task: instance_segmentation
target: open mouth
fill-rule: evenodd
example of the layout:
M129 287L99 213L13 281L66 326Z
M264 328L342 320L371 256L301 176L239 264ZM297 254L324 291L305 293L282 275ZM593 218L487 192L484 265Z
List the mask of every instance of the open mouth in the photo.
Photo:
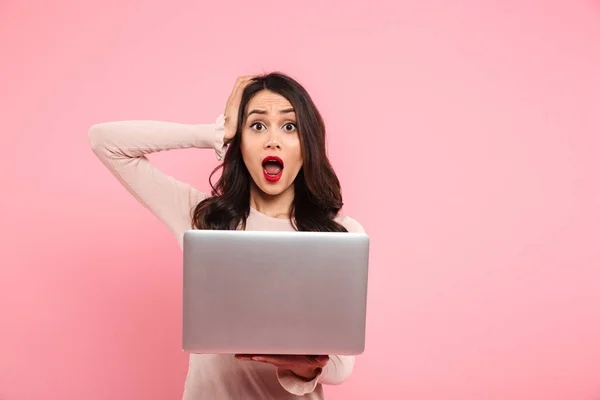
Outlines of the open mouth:
M267 181L272 182L277 182L281 178L284 166L283 161L281 158L274 156L268 156L263 159L262 165L263 169L263 173Z

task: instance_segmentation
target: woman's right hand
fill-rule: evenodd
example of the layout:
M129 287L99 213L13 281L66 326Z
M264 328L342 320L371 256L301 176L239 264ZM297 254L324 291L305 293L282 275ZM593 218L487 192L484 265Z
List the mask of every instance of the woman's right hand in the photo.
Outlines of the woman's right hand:
M225 130L224 139L226 142L230 142L236 134L239 110L243 92L246 87L252 80L255 76L242 76L237 78L233 89L228 99L225 110Z

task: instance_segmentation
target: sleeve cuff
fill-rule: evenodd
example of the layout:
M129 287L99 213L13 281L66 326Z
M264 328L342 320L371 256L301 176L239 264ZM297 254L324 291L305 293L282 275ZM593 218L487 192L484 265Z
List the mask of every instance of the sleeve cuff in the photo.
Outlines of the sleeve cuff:
M314 391L318 383L319 379L323 373L323 369L321 369L315 378L309 381L303 379L294 374L292 371L285 369L277 369L277 377L279 382L284 389L290 393L299 396L301 396Z
M226 152L227 148L224 141L224 137L225 131L224 126L225 122L225 118L222 113L217 119L215 125L214 147L216 152L216 157L218 161L222 160Z

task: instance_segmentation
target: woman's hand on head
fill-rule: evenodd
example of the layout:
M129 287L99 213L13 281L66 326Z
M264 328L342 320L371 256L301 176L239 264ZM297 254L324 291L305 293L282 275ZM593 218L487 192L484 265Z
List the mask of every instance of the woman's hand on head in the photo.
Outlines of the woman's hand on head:
M225 109L225 133L224 138L227 143L232 140L236 133L238 121L239 108L244 90L254 77L255 76L242 76L237 78L233 89L228 99Z
M326 365L329 360L329 356L325 355L256 355L238 354L234 356L240 360L260 362L271 364L278 368L292 371L296 375L303 379L310 380L314 379Z

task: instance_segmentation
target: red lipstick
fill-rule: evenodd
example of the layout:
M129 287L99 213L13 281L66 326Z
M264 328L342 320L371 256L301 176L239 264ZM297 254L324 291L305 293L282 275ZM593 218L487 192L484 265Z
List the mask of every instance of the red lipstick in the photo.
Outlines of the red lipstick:
M282 159L276 156L267 156L262 160L263 172L264 176L267 181L273 183L277 182L282 178L283 168L284 164Z

